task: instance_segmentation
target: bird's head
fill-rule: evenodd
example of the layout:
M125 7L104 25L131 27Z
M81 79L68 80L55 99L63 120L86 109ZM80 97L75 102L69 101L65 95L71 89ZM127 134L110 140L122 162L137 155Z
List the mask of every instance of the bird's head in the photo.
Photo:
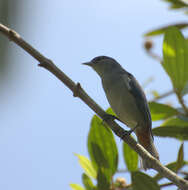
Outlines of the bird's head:
M93 58L91 61L83 63L85 65L87 65L91 67L102 77L106 74L113 72L115 72L118 68L122 68L121 67L118 62L114 59L110 57L106 56L100 56Z

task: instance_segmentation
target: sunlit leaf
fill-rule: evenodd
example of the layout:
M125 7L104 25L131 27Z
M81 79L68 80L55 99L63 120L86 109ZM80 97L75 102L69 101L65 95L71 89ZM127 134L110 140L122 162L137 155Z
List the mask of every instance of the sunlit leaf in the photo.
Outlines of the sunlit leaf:
M78 154L74 154L78 157L79 161L79 162L82 167L87 175L95 179L96 179L97 175L96 171L93 166L90 160L84 156Z
M179 24L166 25L168 26L161 27L157 29L155 29L151 31L146 33L144 36L148 37L151 36L155 36L159 35L164 34L166 30L170 27L174 26L178 28L179 29L183 29L187 27L188 27L188 23L177 23Z
M106 111L106 113L116 116L116 115L112 109L113 108L108 108Z
M155 90L151 91L151 92L155 99L156 98L160 96L158 92Z
M71 189L74 190L85 190L83 187L77 184L70 184Z
M188 81L188 54L188 44L179 30L175 27L171 27L166 30L163 45L163 54L164 62L162 65L165 70L169 76L173 84L174 89L176 93L181 94L183 94L183 91Z

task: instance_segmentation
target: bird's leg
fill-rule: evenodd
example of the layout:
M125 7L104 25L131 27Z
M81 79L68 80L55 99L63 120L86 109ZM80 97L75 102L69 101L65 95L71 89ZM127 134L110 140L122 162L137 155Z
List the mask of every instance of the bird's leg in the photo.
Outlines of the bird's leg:
M116 119L117 120L121 122L126 125L124 122L117 117L113 115L105 113L107 114L103 115L103 121L114 120ZM139 125L138 123L135 127L129 130L125 130L121 137L119 138L123 139L123 137L125 137L127 135L131 135Z
M103 121L114 120L116 119L117 120L125 124L124 122L117 117L113 115L106 113L107 114L103 115Z
M135 130L139 125L138 123L135 127L127 131L125 131L121 137L122 140L125 136L126 135L131 135L131 133L135 131Z

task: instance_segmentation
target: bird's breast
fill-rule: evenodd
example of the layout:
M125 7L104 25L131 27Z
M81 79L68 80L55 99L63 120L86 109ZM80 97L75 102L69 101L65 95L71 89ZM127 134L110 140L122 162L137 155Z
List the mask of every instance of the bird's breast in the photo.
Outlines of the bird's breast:
M137 107L134 97L133 97L125 83L119 76L115 76L113 77L108 77L104 79L102 79L102 82L105 93L109 103L111 107L115 113L127 126L132 128L136 126L140 121L142 118L141 114L138 108Z

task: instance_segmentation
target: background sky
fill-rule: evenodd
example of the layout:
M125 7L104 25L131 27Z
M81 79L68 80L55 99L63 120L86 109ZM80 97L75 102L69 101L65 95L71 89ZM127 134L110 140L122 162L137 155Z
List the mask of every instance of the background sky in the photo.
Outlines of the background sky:
M153 77L154 81L148 85L145 90L149 100L151 90L156 90L160 93L166 92L172 88L169 78L165 73L159 63L147 56L143 48L143 34L148 31L157 27L178 22L187 21L187 17L180 11L169 11L167 4L159 0L128 1L124 0L36 0L30 1L12 0L9 4L9 26L16 31L43 54L54 61L54 63L76 82L80 82L82 86L91 97L104 109L109 107L98 76L95 72L81 63L91 60L94 56L104 55L111 56L120 62L122 66L136 77L140 84L144 84L148 78ZM38 62L13 43L8 43L9 51L8 58L11 65L6 76L7 82L1 83L0 104L0 124L0 189L7 190L39 190L43 189L47 190L56 189L54 190L70 189L69 183L81 183L81 175L83 171L74 155L76 153L88 156L86 144L90 121L94 113L78 98L73 98L71 91L47 71L37 66ZM155 143L160 155L161 162L165 164L176 160L178 149L181 143L176 140L156 137ZM162 37L156 37L155 52L162 56ZM117 144L120 151L120 163L119 168L125 168L121 156L122 142L117 138ZM164 101L178 105L175 98L171 97ZM121 174L117 176L125 177L129 182L129 175ZM184 148L188 150L188 146L186 143ZM151 171L146 173L151 174L156 173ZM184 152L187 160L188 153ZM154 122L153 126L158 125Z

